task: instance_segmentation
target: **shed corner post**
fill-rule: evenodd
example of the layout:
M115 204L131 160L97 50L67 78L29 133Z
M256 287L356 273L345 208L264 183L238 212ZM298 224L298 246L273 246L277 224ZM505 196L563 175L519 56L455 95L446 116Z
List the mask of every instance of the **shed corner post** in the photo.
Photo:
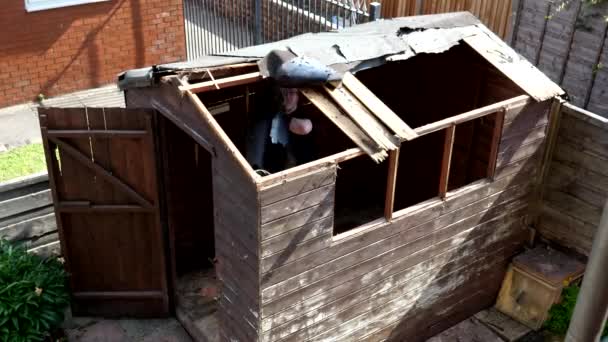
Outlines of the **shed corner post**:
M549 165L551 162L553 154L556 144L560 125L562 110L562 106L565 101L559 97L554 97L551 104L551 108L549 114L549 124L547 129L544 153L541 162L540 169L535 186L535 197L532 208L532 217L531 222L533 227L538 227L539 220L544 194L544 186L550 169Z

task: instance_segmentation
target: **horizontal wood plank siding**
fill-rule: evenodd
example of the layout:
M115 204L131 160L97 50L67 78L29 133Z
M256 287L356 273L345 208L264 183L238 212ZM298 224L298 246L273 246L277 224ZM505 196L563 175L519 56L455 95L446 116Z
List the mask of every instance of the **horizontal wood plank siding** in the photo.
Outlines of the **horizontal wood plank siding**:
M333 236L333 197L336 167L331 166L268 188L260 189L261 206L260 293L260 341L332 341L369 340L417 341L448 327L443 322L455 323L493 302L510 258L521 249L528 236L527 224L544 146L550 102L530 104L507 110L498 153L495 181L484 180L447 193L446 201L434 199L394 213L393 221L379 220L367 227ZM420 329L411 330L410 321L420 321Z
M583 111L577 111L571 107L563 107L556 145L549 166L549 171L544 186L544 193L538 229L542 235L548 239L585 255L589 253L605 201L608 199L608 120L590 115Z
M57 255L61 253L55 215L53 211L52 200L49 187L48 177L45 172L5 182L0 184L0 238L22 245L31 252L44 256Z
M219 135L212 131L200 116L198 110L189 99L178 94L173 85L162 83L159 87L151 88L130 89L126 93L126 102L128 107L152 107L160 112L212 154L212 178L214 217L215 251L217 260L216 273L222 285L219 301L219 317L221 336L228 341L257 341L259 322L259 288L260 236L260 201L257 188L251 175L246 172Z

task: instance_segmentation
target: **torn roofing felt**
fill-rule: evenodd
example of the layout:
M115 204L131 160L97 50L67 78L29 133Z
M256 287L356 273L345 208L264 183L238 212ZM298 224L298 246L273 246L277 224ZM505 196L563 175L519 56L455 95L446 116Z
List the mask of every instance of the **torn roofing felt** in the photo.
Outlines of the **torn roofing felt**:
M404 60L422 53L441 53L460 43L468 44L495 67L537 101L543 101L564 93L562 89L511 48L487 28L474 16L468 12L451 13L380 20L334 31L305 34L281 41L245 48L212 56L208 56L193 61L160 65L155 68L161 72L187 73L211 67L244 62L259 61L272 50L289 50L299 56L309 56L341 72L349 71L353 72L377 66L391 61Z

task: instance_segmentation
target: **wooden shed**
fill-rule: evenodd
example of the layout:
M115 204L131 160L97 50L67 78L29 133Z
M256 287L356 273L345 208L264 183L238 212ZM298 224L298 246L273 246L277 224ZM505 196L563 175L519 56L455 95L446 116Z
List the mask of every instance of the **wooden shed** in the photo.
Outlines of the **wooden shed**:
M40 109L40 115L64 256L71 273L74 314L161 316L175 313L192 335L200 340L245 341L421 341L494 303L508 263L529 238L528 223L536 206L546 137L552 111L563 91L468 13L454 13L379 21L333 32L306 35L199 60L128 71L118 78L125 91L127 109ZM344 74L341 83L299 88L298 110L314 123L308 144L314 160L262 175L252 167L245 156L253 118L272 101L273 80L261 74L257 62L272 50L285 48L300 56L310 56Z

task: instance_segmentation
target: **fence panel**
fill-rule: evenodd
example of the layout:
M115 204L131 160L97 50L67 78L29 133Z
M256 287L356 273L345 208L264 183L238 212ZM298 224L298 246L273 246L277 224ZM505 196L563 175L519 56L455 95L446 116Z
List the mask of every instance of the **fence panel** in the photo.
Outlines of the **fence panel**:
M369 0L184 0L184 12L188 59L192 60L205 55L221 53L256 44L266 43L283 39L308 32L319 32L351 26L368 21L369 15Z
M522 55L544 72L567 92L573 104L608 118L608 68L605 67L608 61L608 2L602 2L594 5L582 0L567 1L564 6L549 0L520 0L520 8L511 44Z
M498 35L503 38L507 37L510 27L510 21L512 16L513 0L454 0L450 1L446 0L381 0L383 17L387 18L408 16L426 14L433 14L449 12L468 11L479 17L482 22Z

